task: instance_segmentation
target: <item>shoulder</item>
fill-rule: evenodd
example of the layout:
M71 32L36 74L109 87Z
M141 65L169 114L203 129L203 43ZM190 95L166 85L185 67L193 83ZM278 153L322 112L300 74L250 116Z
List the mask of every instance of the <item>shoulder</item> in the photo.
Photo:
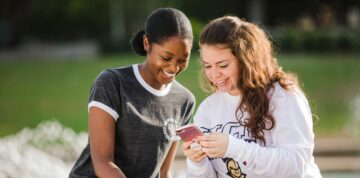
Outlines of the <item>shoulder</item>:
M172 84L172 89L174 92L175 93L180 94L188 100L192 102L195 102L195 97L191 91L183 85L177 81L175 79Z
M299 106L300 105L308 105L308 101L305 95L302 90L298 87L296 86L289 89L288 90L282 87L279 83L275 83L273 86L273 87L269 92L268 94L270 98L270 102L275 105L280 106L285 106L288 108L289 108L295 105Z
M96 81L116 81L122 78L122 76L127 75L132 72L132 67L130 66L124 66L126 67L110 68L106 69L101 72L100 73L96 78Z

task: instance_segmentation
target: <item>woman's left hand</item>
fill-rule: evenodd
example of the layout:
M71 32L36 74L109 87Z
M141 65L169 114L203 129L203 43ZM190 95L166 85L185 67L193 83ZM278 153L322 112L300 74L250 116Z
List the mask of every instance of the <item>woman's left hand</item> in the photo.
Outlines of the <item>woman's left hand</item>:
M200 145L203 147L202 149L206 154L209 157L213 158L224 157L225 154L228 146L228 135L223 133L210 133L212 134L197 137L197 141L198 140Z

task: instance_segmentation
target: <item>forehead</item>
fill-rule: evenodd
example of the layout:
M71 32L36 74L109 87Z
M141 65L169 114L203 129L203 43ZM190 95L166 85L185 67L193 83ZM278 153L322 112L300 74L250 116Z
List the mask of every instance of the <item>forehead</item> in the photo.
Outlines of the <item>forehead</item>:
M153 45L156 50L158 50L174 54L181 53L189 53L192 47L192 39L186 39L178 37L170 37L159 43L154 43Z
M200 50L200 55L202 59L203 62L210 63L216 63L221 61L236 60L236 58L233 54L231 50L231 49L221 45L201 45Z

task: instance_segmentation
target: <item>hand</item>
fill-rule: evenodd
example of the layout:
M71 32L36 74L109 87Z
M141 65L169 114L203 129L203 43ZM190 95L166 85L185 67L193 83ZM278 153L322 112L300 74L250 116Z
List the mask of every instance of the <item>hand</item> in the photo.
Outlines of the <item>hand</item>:
M208 157L213 158L224 157L225 154L228 146L228 135L223 133L213 133L211 134L197 137L197 138L199 142L202 147L202 151L204 151Z
M202 150L200 145L194 140L192 141L184 142L182 148L185 155L186 156L192 161L195 162L199 162L203 160L206 156L206 155Z

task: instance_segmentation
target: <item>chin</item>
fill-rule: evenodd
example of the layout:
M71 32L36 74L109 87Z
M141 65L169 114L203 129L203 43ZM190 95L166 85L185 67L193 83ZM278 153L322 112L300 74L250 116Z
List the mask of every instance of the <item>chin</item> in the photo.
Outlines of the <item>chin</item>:
M173 79L163 80L162 84L163 83L165 85L172 83L175 79L176 78L171 78Z
M219 88L219 91L224 92L232 92L230 90L226 89Z

